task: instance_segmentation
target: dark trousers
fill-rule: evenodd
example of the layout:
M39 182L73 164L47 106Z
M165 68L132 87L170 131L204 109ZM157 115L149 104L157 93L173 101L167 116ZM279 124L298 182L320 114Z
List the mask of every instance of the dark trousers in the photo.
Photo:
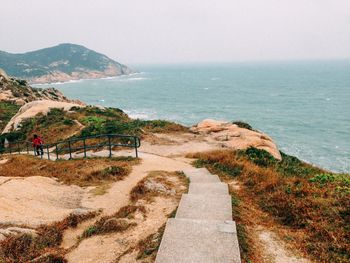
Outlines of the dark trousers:
M37 145L36 147L35 145L36 154L39 155L43 155L44 154L43 147L42 145Z

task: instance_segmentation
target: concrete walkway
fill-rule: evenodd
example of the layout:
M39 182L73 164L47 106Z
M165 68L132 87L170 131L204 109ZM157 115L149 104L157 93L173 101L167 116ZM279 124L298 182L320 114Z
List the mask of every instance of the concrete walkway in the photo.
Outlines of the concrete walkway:
M241 262L235 222L232 219L232 206L227 184L220 182L218 176L210 174L205 168L197 169L193 168L188 170L183 170L190 180L189 193L182 196L175 218L172 218L168 220L158 253L156 259L156 263L227 263L239 263Z

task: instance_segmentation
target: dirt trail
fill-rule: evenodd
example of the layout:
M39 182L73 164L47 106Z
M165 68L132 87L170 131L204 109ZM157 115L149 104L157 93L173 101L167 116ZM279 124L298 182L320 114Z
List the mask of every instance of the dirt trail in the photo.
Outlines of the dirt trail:
M139 153L142 160L140 164L134 167L130 175L123 180L113 183L112 185L106 194L99 196L86 196L86 198L82 200L82 206L93 209L102 209L102 215L110 215L118 211L122 207L129 203L129 194L132 188L141 180L147 176L150 171L159 170L172 172L173 171L180 171L184 169L191 168L190 164L184 162L169 158L151 154ZM79 236L83 233L87 226L92 224L93 220L91 220L80 225L74 229L69 229L65 232L61 247L67 249L75 245ZM79 261L71 261L75 263Z
M291 251L286 248L284 242L273 232L268 230L262 229L257 229L256 232L259 239L260 243L264 249L262 250L264 262L283 263L309 263L312 262L302 257L296 255Z
M158 228L164 224L165 224L169 214L176 208L177 202L167 198L156 198L154 202L146 206L147 214L145 218L139 220L138 225L130 230L123 233L111 233L113 234L95 236L84 240L80 243L78 247L66 256L69 262L83 263L108 262L113 262L121 260L125 262L136 262L135 254L122 255L136 247L139 241L144 239L151 234L157 232Z

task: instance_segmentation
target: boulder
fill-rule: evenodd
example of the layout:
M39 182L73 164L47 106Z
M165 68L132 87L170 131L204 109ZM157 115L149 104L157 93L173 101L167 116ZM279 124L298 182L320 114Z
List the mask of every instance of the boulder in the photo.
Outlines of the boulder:
M259 131L246 129L232 123L224 121L219 121L210 119L206 119L193 126L190 130L195 133L204 134L208 135L216 141L221 142L223 146L228 147L235 149L244 149L252 147L265 150L277 159L281 161L281 155L279 151L277 146L271 137Z

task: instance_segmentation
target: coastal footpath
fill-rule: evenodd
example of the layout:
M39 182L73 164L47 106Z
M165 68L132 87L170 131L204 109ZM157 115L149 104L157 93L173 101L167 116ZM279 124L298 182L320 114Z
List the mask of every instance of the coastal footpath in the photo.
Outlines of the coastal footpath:
M72 161L66 153L61 154L58 161L37 158L30 154L0 155L0 262L156 262L167 262L173 248L169 246L173 238L182 237L187 243L201 229L207 229L206 235L214 235L219 239L234 233L238 239L239 247L232 248L222 242L207 250L205 248L210 242L201 244L204 255L227 250L222 256L228 262L255 262L346 262L350 259L349 236L350 178L348 174L336 174L311 165L280 151L271 137L241 121L204 120L190 128L169 121L132 119L120 109L88 105L82 102L71 100L55 89L34 89L24 81L8 77L4 72L0 72L0 103L1 127L0 145L4 145L4 141L31 140L33 133L39 134L47 144L74 138L104 134L132 134L140 137L142 141L138 158L134 158L133 150L122 148L111 148L112 158L108 158L110 149L104 148L86 151L87 159L81 151L72 152ZM235 223L222 222L217 224L222 231L216 232L212 219L227 220ZM94 139L86 142L93 144L100 143ZM177 246L181 247L182 243L177 239Z

